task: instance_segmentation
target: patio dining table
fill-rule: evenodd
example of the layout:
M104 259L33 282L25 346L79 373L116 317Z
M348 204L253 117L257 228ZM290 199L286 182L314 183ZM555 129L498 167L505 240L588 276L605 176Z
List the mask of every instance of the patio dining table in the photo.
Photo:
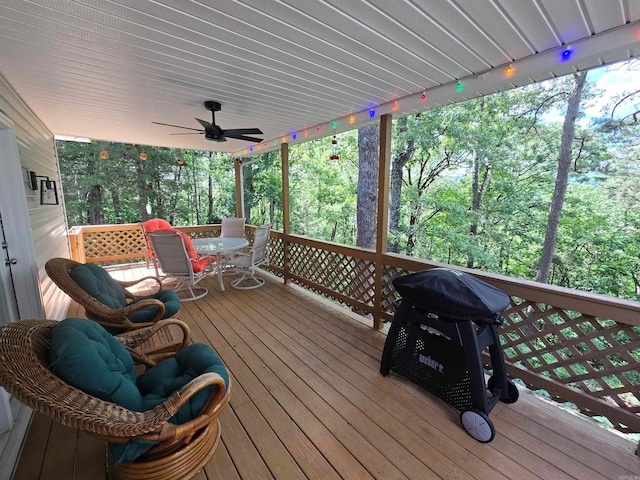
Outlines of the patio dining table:
M244 238L226 237L217 237L213 238L202 238L191 240L196 251L200 254L212 255L216 256L217 269L217 273L221 290L225 291L222 275L222 271L226 262L225 257L238 251L249 245L249 241Z

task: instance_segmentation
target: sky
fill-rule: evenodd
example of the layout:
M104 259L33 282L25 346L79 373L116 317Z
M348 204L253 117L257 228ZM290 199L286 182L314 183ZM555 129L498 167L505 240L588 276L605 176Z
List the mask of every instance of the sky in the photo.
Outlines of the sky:
M640 90L640 60L635 60L630 62L626 62L607 67L604 67L590 71L587 80L591 83L596 83L597 87L601 89L603 93L593 102L586 109L586 117L583 121L588 122L590 117L597 117L602 115L603 107L607 115L611 115L611 109L614 104L613 98L619 96L625 92L634 92ZM627 99L615 110L615 118L620 118L632 112L640 110L640 92Z
M583 106L586 115L577 122L583 127L587 127L592 119L611 115L611 108L616 103L614 99L621 96L625 92L631 93L640 90L640 59L590 70L587 79L588 83L594 83L602 91L595 98ZM640 110L640 92L628 99L616 109L615 118L621 118L625 115ZM543 116L545 121L550 122L563 123L565 111L554 109Z

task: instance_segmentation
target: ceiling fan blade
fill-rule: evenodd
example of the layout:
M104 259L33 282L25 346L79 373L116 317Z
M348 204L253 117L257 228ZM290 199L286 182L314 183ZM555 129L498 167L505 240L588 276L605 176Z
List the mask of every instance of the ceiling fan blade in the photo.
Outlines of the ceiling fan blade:
M184 133L180 133L168 134L171 135L188 135L203 134L206 132L202 131L198 131L196 132Z
M187 129L189 130L200 131L200 129L193 128L180 126L176 125L168 124L157 122L151 122L151 123L160 125L173 127L178 128Z
M226 133L229 131L225 131L225 137L226 138L231 138L245 141L254 142L262 142L263 139L252 137L241 135L230 135Z
M223 130L224 135L227 136L241 135L254 134L258 134L262 135L263 133L260 129L256 128L247 128L243 129L233 129Z
M199 119L196 118L196 119L205 129L212 128L212 124L206 121Z

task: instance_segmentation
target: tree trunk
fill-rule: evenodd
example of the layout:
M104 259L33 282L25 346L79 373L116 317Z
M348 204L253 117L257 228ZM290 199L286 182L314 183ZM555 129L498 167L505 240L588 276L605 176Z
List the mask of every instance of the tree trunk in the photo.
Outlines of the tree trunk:
M241 170L243 177L243 181L242 181L244 193L244 206L243 213L245 220L245 224L251 224L251 209L253 205L253 200L255 196L254 186L253 181L253 165L244 166Z
M567 188L569 171L572 159L571 149L575 134L575 122L579 111L582 93L588 72L574 73L575 84L569 96L564 122L558 162L558 167L554 191L550 207L546 232L538 270L536 280L543 283L547 282L555 250L559 223Z
M183 164L178 167L178 172L175 181L176 185L176 189L173 194L172 202L169 217L169 222L172 226L174 224L175 216L178 200L180 188L180 181L181 173L183 168Z
M399 241L398 237L400 218L401 196L403 177L403 170L406 165L414 153L414 141L412 138L407 140L405 149L401 152L393 159L390 176L389 220L389 230L388 251L398 253L399 251ZM398 135L405 133L407 129L407 118L403 117L398 120Z
M198 188L198 180L196 175L195 160L194 158L194 163L192 167L193 192L194 205L196 216L196 224L199 225L201 224L201 216L199 199Z
M480 207L483 193L486 183L488 177L489 167L488 165L482 165L482 180L481 177L481 161L476 152L473 159L472 176L472 191L471 214L472 215L469 232L470 240L473 241L473 238L477 235L478 225L477 217ZM472 254L469 254L467 261L467 268L474 268L474 258Z
M122 211L120 199L118 189L112 186L111 193L112 201L115 215L116 219L116 223L120 224L123 223L122 216Z
M379 124L362 127L358 131L359 164L357 194L357 230L356 247L375 249L376 235L377 197L377 188L379 156Z
M87 217L89 225L104 225L104 211L102 207L102 189L101 185L92 185L87 195Z

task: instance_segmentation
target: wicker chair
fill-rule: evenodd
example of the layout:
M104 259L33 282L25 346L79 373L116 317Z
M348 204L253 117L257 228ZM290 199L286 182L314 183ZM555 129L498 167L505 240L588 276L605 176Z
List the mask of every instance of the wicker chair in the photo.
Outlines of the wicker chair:
M165 306L160 300L152 299L145 299L128 305L123 308L111 308L90 295L73 280L69 272L81 263L65 258L52 258L44 265L47 273L54 283L70 297L84 308L87 318L99 323L117 336L120 341L128 348L136 350L139 354L148 355L179 350L189 342L189 330L183 322L162 320L162 328L153 328L162 318L165 312ZM150 305L156 306L158 310L157 314L149 321L135 322L129 318L130 314ZM111 279L121 286L126 298L133 300L140 298L126 289L146 280L154 280L162 289L162 282L156 277L145 277L138 280L127 282ZM169 317L176 317L177 313ZM157 329L161 331L156 334Z
M110 455L109 478L121 480L130 479L167 480L192 477L212 456L219 442L220 432L218 416L228 403L230 395L230 385L225 389L224 379L217 373L205 373L195 378L155 408L144 412L131 411L113 403L99 399L67 384L48 369L50 343L52 329L59 322L48 320L22 320L0 327L0 385L24 404L64 425L84 431L99 439L112 443L125 443L132 439L146 440L158 443L132 463L114 464ZM188 422L178 425L169 422L181 406L198 392L210 385L217 385L197 416Z
M46 272L55 284L81 306L85 308L87 318L96 321L105 327L111 329L115 328L125 331L152 326L164 316L165 306L162 301L154 299L147 299L132 303L123 308L112 308L99 301L84 290L71 276L71 269L82 264L73 260L62 258L53 258L45 263ZM128 282L113 279L122 289L127 299L134 300L141 297L130 292L126 289L147 280L154 280L162 290L162 281L156 277L151 276ZM159 309L153 318L145 322L132 322L129 317L132 313L151 305L155 306Z

